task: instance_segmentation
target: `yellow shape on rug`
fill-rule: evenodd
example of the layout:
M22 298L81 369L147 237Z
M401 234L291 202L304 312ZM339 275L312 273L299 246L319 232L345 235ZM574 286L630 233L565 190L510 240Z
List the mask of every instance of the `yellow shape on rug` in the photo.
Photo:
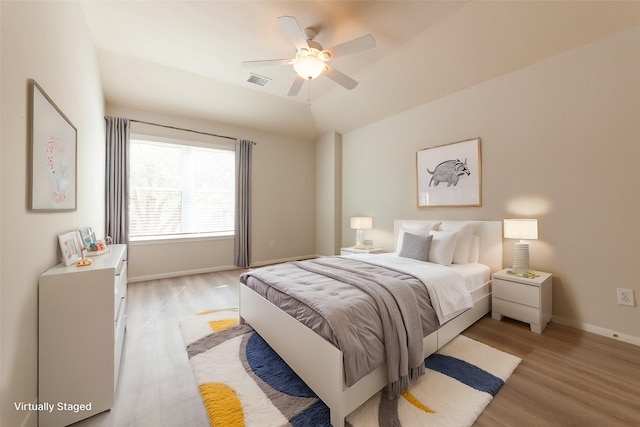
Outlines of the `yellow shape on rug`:
M431 409L425 405L416 398L413 394L408 391L410 390L406 390L402 395L407 401L417 408L427 413L436 413Z
M198 316L200 316L214 313L227 312L238 312L238 309L239 308L236 307L232 308L216 309L206 310L195 314Z
M212 427L245 427L243 409L239 398L233 389L221 383L206 383L199 386L199 390Z
M209 322L209 325L213 332L218 332L228 328L237 324L239 320L235 319L224 319L220 320L214 320Z

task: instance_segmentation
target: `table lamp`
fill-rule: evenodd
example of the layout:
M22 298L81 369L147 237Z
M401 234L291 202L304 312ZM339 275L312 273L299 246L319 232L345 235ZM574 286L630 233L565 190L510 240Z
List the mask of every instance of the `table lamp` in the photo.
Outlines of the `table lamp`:
M350 222L350 228L356 230L356 243L354 247L356 249L367 249L367 247L364 243L364 230L368 229L372 229L372 217L351 217Z
M517 272L526 272L529 268L529 244L528 240L533 240L538 238L537 219L504 219L504 238L511 239L520 239L520 241L514 244L514 251L513 270Z

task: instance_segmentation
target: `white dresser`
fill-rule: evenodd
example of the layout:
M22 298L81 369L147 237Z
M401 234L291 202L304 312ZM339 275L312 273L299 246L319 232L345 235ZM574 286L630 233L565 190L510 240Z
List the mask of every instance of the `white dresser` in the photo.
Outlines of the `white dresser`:
M511 273L506 269L492 275L492 318L499 320L504 316L529 323L532 331L541 334L552 317L552 274L536 271L536 276L532 278L526 278Z
M57 265L41 275L39 281L39 371L38 390L40 427L65 426L109 409L113 406L126 325L127 285L127 245L111 245L108 253L92 257L93 265L82 267Z

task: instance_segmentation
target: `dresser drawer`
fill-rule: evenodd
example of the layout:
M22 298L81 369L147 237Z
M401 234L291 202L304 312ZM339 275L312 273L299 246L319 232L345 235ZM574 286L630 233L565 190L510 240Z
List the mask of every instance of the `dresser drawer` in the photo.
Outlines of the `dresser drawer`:
M540 323L540 310L532 307L500 299L494 297L492 303L492 311L508 317L528 323L533 323L535 324Z
M120 302L120 307L118 311L118 315L114 323L114 387L114 391L117 386L122 352L124 341L127 317L126 312L127 299L123 298Z
M526 305L531 307L540 308L540 288L534 285L530 285L494 278L492 282L492 290L494 297Z
M127 269L126 262L122 261L123 266L119 273L114 278L114 320L117 319L119 309L122 300L126 298L127 290Z

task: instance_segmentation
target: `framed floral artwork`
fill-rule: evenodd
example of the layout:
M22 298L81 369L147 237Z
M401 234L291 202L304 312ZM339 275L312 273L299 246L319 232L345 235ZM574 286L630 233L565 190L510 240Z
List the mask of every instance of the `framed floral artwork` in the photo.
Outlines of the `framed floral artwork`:
M31 100L30 128L31 150L31 210L76 210L76 187L77 183L76 170L76 160L77 130L69 120L35 81L31 80L30 84Z

